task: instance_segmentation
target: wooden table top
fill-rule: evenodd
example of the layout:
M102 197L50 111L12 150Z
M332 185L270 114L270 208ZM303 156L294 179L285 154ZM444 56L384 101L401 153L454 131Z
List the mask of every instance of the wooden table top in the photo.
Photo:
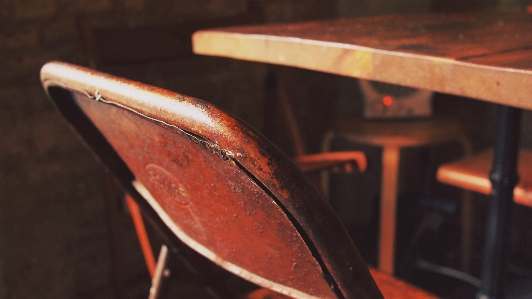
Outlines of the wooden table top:
M532 93L532 15L522 14L482 14L423 15L401 15L370 17L289 24L271 24L198 31L193 36L194 53L297 67L352 77L379 81L473 98L532 110L532 102L529 98Z

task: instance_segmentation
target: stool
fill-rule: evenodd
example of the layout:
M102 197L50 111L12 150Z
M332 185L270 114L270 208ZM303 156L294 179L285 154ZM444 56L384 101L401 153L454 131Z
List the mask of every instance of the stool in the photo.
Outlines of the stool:
M437 173L437 178L440 182L464 189L487 195L491 194L492 186L489 178L489 174L492 163L493 155L493 149L489 149L477 154L440 166ZM532 207L532 150L521 149L519 155L518 168L520 179L514 190L514 203L522 205Z
M346 117L338 120L334 125L334 129L328 132L324 138L322 147L323 151L329 151L331 142L336 138L340 137L353 142L366 145L383 147L382 160L381 195L379 248L378 269L392 275L394 271L394 257L397 195L400 154L401 148L416 147L425 147L455 141L460 143L466 156L471 150L470 141L464 134L459 123L448 118L438 117L426 119L404 120L364 120L352 117ZM328 180L326 176L322 181L323 188L328 188Z
M492 185L489 176L493 158L493 149L491 148L479 153L450 163L445 164L439 167L437 173L437 181L467 190L487 195L491 195ZM521 149L519 155L518 168L520 180L514 190L514 203L525 206L532 207L532 151ZM463 225L462 237L463 243L463 251L468 253L471 251L470 247L470 243L472 232L472 224L467 225ZM472 209L462 211L462 224L465 221L472 223ZM462 270L467 271L470 264L464 264L464 258L462 264ZM467 256L465 260L469 261Z

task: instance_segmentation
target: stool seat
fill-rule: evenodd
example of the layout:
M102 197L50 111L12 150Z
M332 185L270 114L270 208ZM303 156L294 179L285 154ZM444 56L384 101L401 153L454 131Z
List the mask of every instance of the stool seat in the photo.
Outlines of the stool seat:
M463 131L460 123L452 119L443 117L436 117L425 119L373 120L368 120L355 117L342 117L332 125L334 134L348 134L350 140L365 144L379 146L394 146L403 147L420 146L444 142L463 137Z
M488 195L492 192L492 187L489 178L489 174L493 158L493 149L489 149L477 154L443 165L438 169L437 178L440 182L468 190ZM521 179L514 190L514 202L521 205L532 207L532 151L523 149L519 152L518 171Z

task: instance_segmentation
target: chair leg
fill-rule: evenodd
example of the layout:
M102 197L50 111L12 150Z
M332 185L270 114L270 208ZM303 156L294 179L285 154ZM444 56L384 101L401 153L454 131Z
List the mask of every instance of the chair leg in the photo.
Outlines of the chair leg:
M125 195L125 199L135 227L136 232L145 260L150 276L153 280L154 277L156 266L154 255L152 249L146 230L139 207L135 201L129 195Z
M149 295L148 299L154 299L159 298L163 290L164 284L164 280L169 276L169 272L167 268L169 254L167 245L163 245L160 252L155 270Z

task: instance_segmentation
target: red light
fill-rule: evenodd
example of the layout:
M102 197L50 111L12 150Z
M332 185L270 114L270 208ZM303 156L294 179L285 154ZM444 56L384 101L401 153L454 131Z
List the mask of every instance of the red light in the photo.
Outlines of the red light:
M382 98L382 102L384 106L391 106L394 100L392 96L388 95L387 95Z

